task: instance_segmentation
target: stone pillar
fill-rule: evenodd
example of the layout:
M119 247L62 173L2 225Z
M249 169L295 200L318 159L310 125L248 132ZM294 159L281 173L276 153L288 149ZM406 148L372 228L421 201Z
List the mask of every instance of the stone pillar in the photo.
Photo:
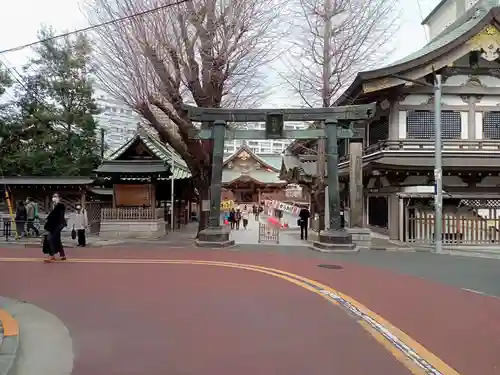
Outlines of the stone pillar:
M325 121L326 142L327 170L329 218L329 229L319 234L319 241L313 242L313 249L326 252L350 252L355 250L355 244L352 243L352 236L346 230L341 227L339 186L338 175L338 145L337 130L338 124L337 120L331 120L329 119Z
M210 209L209 224L208 228L200 232L198 238L195 242L197 246L204 247L225 247L233 245L234 241L229 240L229 230L220 225L220 212L222 183L223 161L225 129L226 125L225 121L215 120L212 126L213 143L212 162L212 171L210 191Z
M362 158L362 142L357 140L350 143L350 159L349 182L349 199L350 203L349 222L349 227L348 232L352 235L352 239L358 248L363 249L371 249L371 231L364 226L363 207L363 181Z
M389 218L388 224L389 240L399 240L400 215L399 212L399 199L400 199L396 193L389 194L388 201Z
M351 142L350 147L350 157L349 186L350 211L349 216L349 226L353 228L359 228L363 227L363 186L362 179L363 181L362 160L362 143L357 141L355 142Z

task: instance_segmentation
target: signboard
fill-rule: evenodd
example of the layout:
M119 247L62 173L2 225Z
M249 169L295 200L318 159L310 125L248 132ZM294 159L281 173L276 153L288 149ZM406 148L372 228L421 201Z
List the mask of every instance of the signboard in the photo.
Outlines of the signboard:
M279 139L283 138L283 134L284 124L283 114L278 113L276 114L268 114L266 118L266 137L269 139L275 139L273 138Z
M235 207L235 202L232 200L225 200L221 202L221 210L227 211Z
M140 206L144 206L151 207L151 198L152 194L151 190L152 186L147 184L115 184L114 186L115 202L117 206L134 207Z

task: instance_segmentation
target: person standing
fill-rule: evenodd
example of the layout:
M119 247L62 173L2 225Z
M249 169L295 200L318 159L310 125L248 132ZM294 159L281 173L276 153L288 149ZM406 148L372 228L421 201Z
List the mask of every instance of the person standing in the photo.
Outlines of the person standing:
M235 222L236 230L239 230L241 218L241 212L239 208L238 208L235 213L234 220L235 218Z
M301 240L306 240L307 242L308 236L308 224L310 216L310 212L307 207L304 207L300 210L299 215Z
M27 222L26 228L26 232L27 234L31 234L31 232L34 232L36 237L40 236L39 235L39 230L34 225L37 214L37 212L36 203L33 202L30 197L27 197L26 200Z
M233 229L234 229L235 225L235 209L233 208L231 208L231 212L230 210L228 220L230 224L230 228Z
M88 225L88 220L87 213L85 209L83 209L81 205L76 205L76 211L74 219L74 229L76 230L78 245L80 247L86 247L86 229Z
M23 202L19 201L17 206L16 209L15 220L17 236L16 238L19 239L25 236L25 227L27 220L27 211L25 206Z
M67 260L66 255L62 244L61 233L66 224L65 215L65 205L60 201L60 197L58 193L55 193L52 198L53 208L47 217L44 228L48 233L47 237L49 245L49 257L43 261L47 263L55 261L55 254L59 252L61 260Z
M252 212L255 218L255 221L258 221L258 217L259 213L258 211L258 207L254 204L252 208Z
M249 212L247 208L247 206L245 206L244 211L243 209L242 214L243 227L246 231L247 227L249 218Z

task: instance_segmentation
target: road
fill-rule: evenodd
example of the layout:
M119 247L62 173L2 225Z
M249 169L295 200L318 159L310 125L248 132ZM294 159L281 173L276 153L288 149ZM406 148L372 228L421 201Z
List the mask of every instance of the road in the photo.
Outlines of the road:
M131 246L122 248L73 249L68 263L43 264L32 249L0 249L0 295L32 303L56 315L69 329L75 353L74 375L88 375L96 373L119 374L214 374L227 373L250 374L332 374L416 374L415 366L365 323L372 317L409 345L425 361L445 374L499 374L500 326L500 299L468 292L452 286L397 272L388 268L368 266L347 260L326 261L322 257L257 252L208 251ZM329 287L368 313L363 317L347 310L345 305L332 302L315 289L318 282L322 291ZM289 276L255 267L241 268L241 264L263 266L289 272ZM192 264L200 260L227 263L221 264ZM323 263L330 267L317 267ZM229 268L227 262L235 263Z

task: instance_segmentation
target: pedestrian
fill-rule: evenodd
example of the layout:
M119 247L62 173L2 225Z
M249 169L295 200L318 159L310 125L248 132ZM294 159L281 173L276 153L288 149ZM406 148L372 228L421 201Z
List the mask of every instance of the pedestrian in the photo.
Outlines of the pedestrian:
M234 229L235 225L235 209L233 208L231 208L231 212L230 210L228 220L230 223L230 228L233 229Z
M246 230L247 228L249 216L249 212L247 208L247 206L246 205L242 213L243 228Z
M49 247L49 254L48 258L44 260L47 263L55 261L55 254L59 253L61 260L67 260L66 255L62 244L61 235L63 228L67 225L65 217L65 205L60 201L60 197L58 193L55 193L52 198L53 207L46 219L44 228L47 232L47 240Z
M236 230L239 230L241 218L241 212L239 207L235 213L235 224Z
M32 201L30 197L26 197L26 203L25 205L27 213L27 219L26 232L29 236L33 232L37 238L39 236L39 232L38 228L35 227L35 218L36 220L38 215L36 203Z
M19 239L25 236L25 227L27 220L27 211L25 206L23 202L19 201L16 208L15 218L16 230L17 234L16 238Z
M86 247L86 229L88 225L88 219L86 210L80 205L76 205L76 212L74 218L74 228L76 231L77 239L78 243L78 247Z
M299 223L301 231L300 232L301 236L301 240L306 240L307 242L308 236L308 224L310 216L310 212L307 207L304 207L300 210L299 215Z
M256 205L254 204L252 208L252 212L255 218L255 221L258 221L258 209Z

